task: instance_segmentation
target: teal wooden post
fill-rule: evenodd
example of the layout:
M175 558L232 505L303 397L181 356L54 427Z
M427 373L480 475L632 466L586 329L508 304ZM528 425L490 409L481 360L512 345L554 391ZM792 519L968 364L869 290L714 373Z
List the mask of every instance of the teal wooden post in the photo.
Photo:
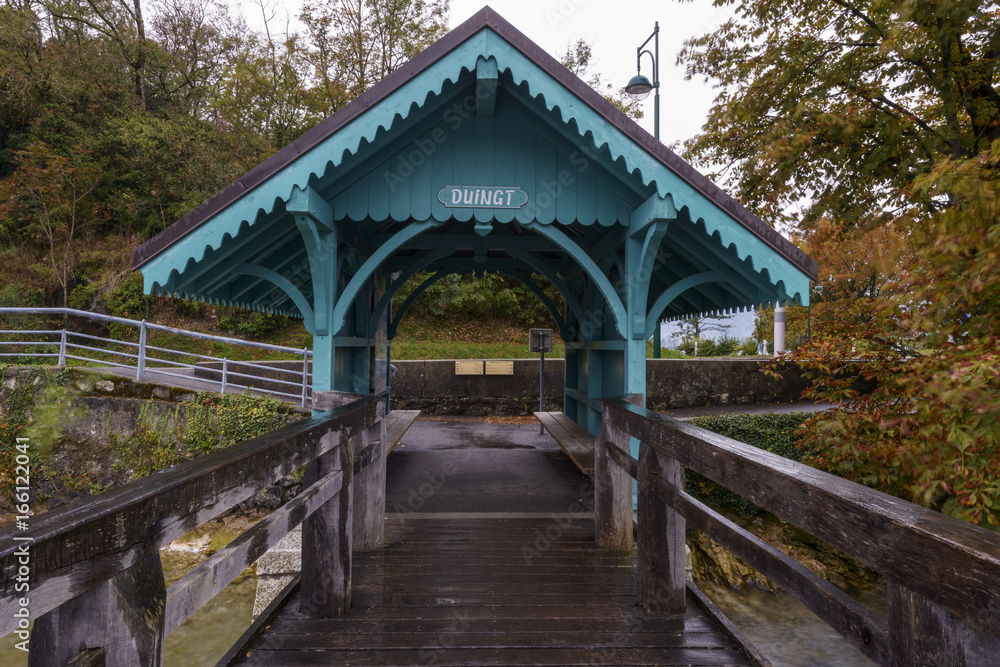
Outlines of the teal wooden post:
M313 391L329 391L334 389L334 383L336 348L333 336L329 335L321 336L313 335Z
M629 236L625 243L625 268L623 282L623 299L628 313L625 356L624 394L645 394L646 368L647 309L651 278L656 268L656 260L660 245L667 231L669 223L663 216L672 214L673 204L655 196L637 210L630 222ZM638 455L637 448L632 455Z
M286 205L286 211L292 214L306 249L313 288L312 320L313 348L313 392L334 390L336 357L334 306L338 280L338 243L336 230L333 223L333 208L317 193L308 187L304 190L295 188Z

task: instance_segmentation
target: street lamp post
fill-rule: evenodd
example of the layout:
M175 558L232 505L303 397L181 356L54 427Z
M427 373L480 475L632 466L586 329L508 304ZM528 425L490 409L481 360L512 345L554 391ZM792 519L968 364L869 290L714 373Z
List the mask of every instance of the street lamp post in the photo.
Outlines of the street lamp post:
M658 41L659 25L656 21L653 33L637 48L637 74L629 80L625 88L626 93L635 101L641 101L646 99L651 91L655 91L654 100L654 137L658 142L660 137L659 128L660 106L659 83L659 46ZM643 53L648 54L652 61L652 70L653 78L652 82L641 73L641 57ZM654 358L659 358L661 354L660 328L661 323L658 319L654 338ZM654 48L652 52L645 48L652 39L654 43Z
M654 100L654 137L659 140L660 97L659 92L659 52L658 39L659 27L657 21L653 32L637 49L637 74L629 80L625 88L626 93L634 100L639 101L646 99L651 91L655 91ZM641 57L643 53L648 54L652 61L652 70L653 78L652 82L641 73ZM645 48L652 39L654 43L654 48L652 52Z

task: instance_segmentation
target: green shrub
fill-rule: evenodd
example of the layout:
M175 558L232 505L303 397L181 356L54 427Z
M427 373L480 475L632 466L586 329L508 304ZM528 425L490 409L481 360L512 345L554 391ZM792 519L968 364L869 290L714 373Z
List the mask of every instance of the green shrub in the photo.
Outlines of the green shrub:
M260 339L276 331L285 327L289 324L289 318L284 316L255 311L236 308L219 308L218 313L218 325L219 329L238 338Z
M90 308L98 293L99 286L94 283L85 282L75 285L71 290L67 302L67 307L76 309L85 310Z
M792 460L798 461L805 453L795 446L800 426L812 413L795 413L779 414L769 413L695 417L690 421L694 425ZM728 510L745 519L751 519L763 513L760 507L697 473L689 470L686 474L686 489L689 494L715 509Z
M686 339L677 347L680 351L690 356L705 357L718 357L739 356L743 355L752 356L757 354L757 345L752 339L742 342L738 338L723 336L716 340L702 338L697 340L697 354L695 354L695 340L691 338Z
M137 272L130 275L116 286L105 294L104 303L111 315L118 317L136 320L148 319L156 299L144 293L142 275ZM110 337L119 340L126 340L137 341L139 336L139 329L132 326L112 323L109 327Z
M191 451L207 451L231 445L266 433L282 426L286 421L286 405L277 399L249 394L221 394L200 393L189 409L186 429L181 439L184 446Z
M65 416L65 411L54 407L43 415L37 405L48 389L60 388L66 381L65 370L53 374L43 367L12 368L0 363L0 379L11 386L3 386L3 404L0 410L0 492L9 498L15 484L15 460L18 453L13 446L19 436L32 436L32 464L41 467L47 464L51 440L27 431L33 426L37 426L40 418L50 422L51 412L61 413L60 417Z

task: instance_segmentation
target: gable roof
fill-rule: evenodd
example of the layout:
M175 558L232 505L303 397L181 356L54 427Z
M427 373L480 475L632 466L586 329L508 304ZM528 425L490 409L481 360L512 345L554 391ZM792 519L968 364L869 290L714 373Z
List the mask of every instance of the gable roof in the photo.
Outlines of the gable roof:
M815 261L733 199L642 128L494 11L487 6L337 112L318 124L204 203L136 249L133 254L133 268L139 268L255 189L284 168L362 115L371 107L387 98L485 28L489 29L575 96L607 123L633 142L647 154L666 167L678 178L802 272L814 279L818 276L818 267Z

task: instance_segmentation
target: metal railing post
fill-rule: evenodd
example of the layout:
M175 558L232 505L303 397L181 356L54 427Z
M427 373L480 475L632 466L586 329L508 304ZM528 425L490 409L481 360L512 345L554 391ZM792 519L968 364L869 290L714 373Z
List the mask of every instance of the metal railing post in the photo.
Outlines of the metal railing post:
M221 389L220 393L225 393L226 391L228 375L228 362L227 358L223 358L222 368L221 385Z
M94 321L139 328L139 342L120 340L70 331L65 323L63 329L7 333L59 335L57 352L48 351L48 346L57 344L56 340L18 342L0 341L0 348L6 350L5 345L44 346L46 351L31 352L32 346L25 351L10 353L0 351L0 358L24 356L57 357L59 365L65 366L69 359L69 338L71 334L84 342L74 342L74 358L81 359L84 363L133 370L137 381L144 381L148 363L155 362L154 373L158 376L186 378L185 371L170 372L178 367L197 371L199 360L215 363L222 361L222 357L159 347L148 340L150 332L158 332L225 345L234 345L284 354L302 355L302 384L294 380L295 368L280 364L277 369L284 379L274 378L279 389L260 387L257 391L278 396L287 401L299 400L301 406L307 407L310 399L310 349L274 345L200 333L152 323L68 308L14 308L0 306L0 316L7 314L45 314L87 318ZM239 378L247 377L252 383L265 376L254 375L255 366L268 374L275 369L265 363L262 367L250 362L235 362L240 366L233 374ZM197 360L188 364L185 357L193 357ZM177 360L161 355L174 355L182 358ZM121 351L113 345L123 346L125 350ZM242 386L237 379L236 388ZM229 382L227 369L226 387Z
M66 364L67 336L67 332L65 328L61 331L60 340L60 344L58 362L58 366L65 366Z
M307 406L308 378L308 354L309 352L308 348L303 348L302 394L301 397L301 407L304 408Z
M143 380L145 372L146 358L146 346L147 332L146 321L144 318L140 323L140 333L137 366L137 372L136 376L137 380Z

